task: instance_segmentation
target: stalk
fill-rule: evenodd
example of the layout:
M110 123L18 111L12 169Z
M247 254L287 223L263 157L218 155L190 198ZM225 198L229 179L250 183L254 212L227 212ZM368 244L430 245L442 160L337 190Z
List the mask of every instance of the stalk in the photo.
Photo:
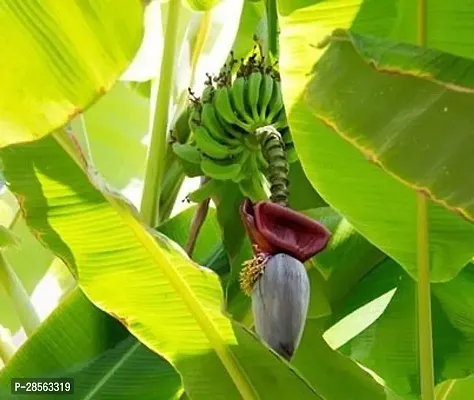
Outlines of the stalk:
M421 400L434 400L434 364L432 334L431 305L430 282L429 247L428 226L428 201L423 193L419 192L417 195L417 252L418 271L417 292L418 324L418 338L420 373ZM426 0L418 0L418 36L417 41L419 46L426 46L427 36L427 7Z
M434 382L433 359L432 329L431 310L430 278L429 263L429 249L427 207L427 200L422 193L417 194L417 232L418 266L417 297L418 319L418 344L419 352L421 396L422 400L434 400Z
M277 11L276 0L266 0L265 4L266 6L267 25L268 37L268 46L270 54L276 58L274 59L278 59L279 50L278 41L279 30L278 23L278 16Z
M271 186L270 188L271 194L270 200L275 203L285 206L288 206L288 184L289 186L288 174L289 168L285 149L285 145L281 137L281 134L272 126L271 125L256 129L256 133L261 145L263 154L269 164L269 171L267 177Z
M41 322L26 291L17 275L5 259L2 253L0 253L0 282L4 287L11 300L26 334L29 336L37 329Z
M12 341L12 339L9 331L2 326L0 324L0 360L1 360L6 364L13 356L15 352L15 347Z
M165 158L167 139L167 133L172 86L173 82L175 61L176 57L177 39L176 33L178 29L181 6L181 0L170 0L165 36L165 41L159 81L158 87L155 80L152 84L152 97L156 102L151 101L150 104L152 109L151 124L149 130L151 134L151 140L147 164L143 195L141 205L141 212L146 223L152 226L156 225L160 211L159 201L160 197L161 187L165 164Z

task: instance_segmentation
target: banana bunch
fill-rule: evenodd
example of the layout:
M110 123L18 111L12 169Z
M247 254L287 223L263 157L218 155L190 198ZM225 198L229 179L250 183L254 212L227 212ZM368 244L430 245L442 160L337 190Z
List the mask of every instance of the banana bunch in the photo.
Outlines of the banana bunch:
M190 89L189 126L192 133L189 142L173 144L173 148L178 157L189 163L199 164L202 174L217 180L231 180L239 184L244 195L255 198L262 187L260 175L267 173L271 161L262 151L262 147L256 135L257 128L271 125L281 134L289 163L297 159L288 125L283 101L279 74L275 67L266 64L264 59L254 50L253 54L245 60L236 61L231 53L230 60L216 77L207 76L205 87L199 98Z

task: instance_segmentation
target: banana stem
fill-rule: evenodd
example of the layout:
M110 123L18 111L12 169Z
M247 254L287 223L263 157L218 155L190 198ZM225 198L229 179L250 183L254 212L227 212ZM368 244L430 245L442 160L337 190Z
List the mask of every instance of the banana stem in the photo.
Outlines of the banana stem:
M37 328L41 322L32 304L27 292L12 267L7 262L2 253L0 253L0 282L4 287L8 295L11 299L18 315L18 317L27 335L31 335Z
M269 125L256 129L256 135L260 142L263 154L269 165L267 176L271 186L270 189L271 194L270 198L272 202L285 206L288 206L288 184L289 186L288 174L289 168L286 154L285 145L280 134L273 126Z
M155 80L152 85L152 96L156 102L151 102L153 114L151 120L152 122L149 130L151 133L151 140L148 157L143 195L140 210L146 222L154 227L159 219L160 212L159 201L161 193L161 189L165 166L165 158L167 139L167 132L169 116L169 106L171 98L177 45L177 37L176 32L178 28L181 5L181 0L170 0L166 27L164 48L161 66L161 70L158 87Z
M434 374L433 367L434 363L433 352L431 309L430 279L429 260L429 249L427 207L427 200L422 192L417 195L417 236L418 264L417 298L418 314L418 338L421 390L421 398L424 400L434 400Z
M185 250L189 257L192 257L195 245L200 231L204 223L208 213L209 208L210 198L207 198L200 203L197 208L194 215L191 225L189 237L185 247ZM205 185L208 180L207 176L206 178L201 178L201 186Z
M274 58L278 59L279 52L278 39L278 16L277 11L276 0L266 0L265 4L266 6L267 25L268 35L268 47L269 51Z

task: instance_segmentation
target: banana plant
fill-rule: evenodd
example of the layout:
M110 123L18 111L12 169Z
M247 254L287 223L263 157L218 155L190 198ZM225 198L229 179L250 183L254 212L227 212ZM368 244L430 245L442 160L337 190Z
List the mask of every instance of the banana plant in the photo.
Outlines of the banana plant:
M12 0L0 5L0 35L5 63L0 66L0 151L2 182L0 201L2 260L0 267L0 398L13 400L12 378L74 379L74 398L83 399L308 399L469 400L474 389L473 200L470 169L472 146L470 102L473 90L473 6L459 0L375 1L303 0L132 0L119 7L109 0L28 2ZM49 393L35 393L35 398L49 398Z

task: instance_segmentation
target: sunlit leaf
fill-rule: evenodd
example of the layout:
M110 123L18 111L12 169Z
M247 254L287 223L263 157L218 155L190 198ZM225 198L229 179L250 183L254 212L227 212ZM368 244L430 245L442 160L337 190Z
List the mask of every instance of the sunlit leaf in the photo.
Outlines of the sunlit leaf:
M293 139L306 175L321 196L350 222L359 232L402 265L412 276L416 276L416 247L415 208L416 192L371 163L350 143L341 137L323 121L313 114L315 107L309 95L317 95L311 88L311 84L318 75L317 62L325 52L314 47L336 27L346 28L357 22L367 29L376 20L370 19L360 21L367 9L356 4L349 5L342 1L328 6L328 2L312 1L296 2L292 6L282 0L281 37L281 70L285 102L288 112ZM474 237L474 226L460 217L449 212L441 206L429 203L429 214L431 269L431 279L436 282L452 279L473 255L472 241ZM300 8L287 16L286 12L295 7ZM338 74L332 70L333 77ZM341 7L346 11L342 14Z
M244 392L246 384L255 393L312 398L319 397L300 377L245 329L226 318L222 313L222 292L218 278L211 270L200 267L187 258L176 244L162 235L154 234L142 225L121 200L94 187L84 172L58 144L56 138L76 157L75 151L64 136L54 136L26 145L11 146L2 152L6 175L12 191L23 199L22 205L32 231L42 231L42 241L66 261L73 272L77 274L81 287L89 298L102 309L115 316L141 341L173 364L181 374L186 392L192 397L207 399L214 397L241 398L235 384ZM233 368L233 381L227 371ZM268 380L274 382L269 388Z
M114 2L103 0L78 2L70 0L58 1L50 0L31 2L16 0L0 3L0 40L8 45L2 47L2 59L9 62L2 62L0 69L0 85L3 93L0 102L0 113L1 147L17 142L30 141L45 135L62 125L109 89L131 60L141 40L143 7L141 0L130 0L118 8Z

